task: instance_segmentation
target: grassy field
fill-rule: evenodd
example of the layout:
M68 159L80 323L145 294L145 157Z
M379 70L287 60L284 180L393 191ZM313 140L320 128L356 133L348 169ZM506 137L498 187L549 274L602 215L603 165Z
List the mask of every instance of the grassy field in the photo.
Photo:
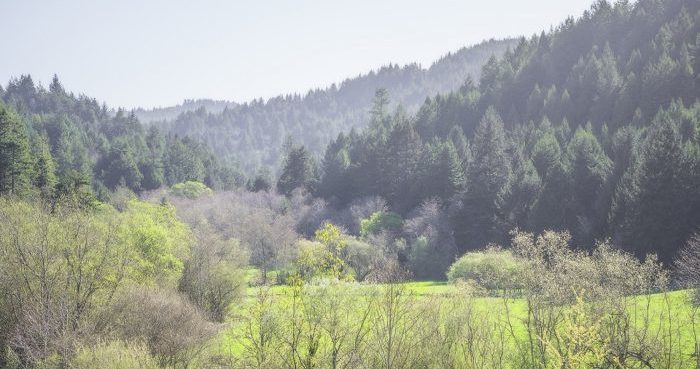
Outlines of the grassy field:
M689 303L689 291L675 291L629 298L627 306L635 325L646 325L650 335L671 332L666 339L673 341L673 346L678 350L677 354L687 358L688 367L694 367L692 355L695 349L695 337L700 336L700 328L695 325L699 319L697 312ZM528 315L527 300L520 298L486 297L468 297L459 286L439 281L405 282L399 285L404 295L413 302L428 304L455 303L462 299L469 299L473 310L496 321L511 321L512 329L508 345L515 345L515 341L526 339L527 331L525 320ZM246 291L245 301L233 310L227 328L218 338L212 348L220 354L238 356L244 351L243 337L250 306L254 305L262 291L271 296L272 305L283 306L281 310L287 309L293 292L289 286L272 286L270 287L249 287ZM347 289L361 299L367 295L379 293L388 286L351 283L331 286L325 288ZM511 319L506 319L507 314Z

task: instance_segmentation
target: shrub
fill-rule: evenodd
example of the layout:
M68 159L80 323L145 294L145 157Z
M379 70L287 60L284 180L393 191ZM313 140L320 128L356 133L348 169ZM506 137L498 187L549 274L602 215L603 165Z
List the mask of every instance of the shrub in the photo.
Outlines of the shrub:
M187 182L178 183L172 186L170 190L170 193L175 196L182 197L190 199L195 199L205 195L209 195L214 192L204 184L200 182L194 181L185 181Z
M400 228L404 222L401 216L393 212L380 212L382 211L373 213L369 218L361 219L360 228L360 234L364 237L369 235L376 234L384 230L395 230Z
M128 208L122 214L123 220L120 229L120 239L132 246L136 254L132 256L134 262L131 266L134 270L131 278L140 283L154 281L174 286L181 274L184 266L183 261L189 257L189 250L192 237L189 227L179 220L172 205L165 204L161 205L134 200L128 203Z
M102 342L90 347L84 347L79 349L72 361L71 368L78 369L91 369L95 368L110 369L158 369L159 367L155 359L149 353L146 347L142 345L135 345L127 344L121 341L113 341L109 342Z
M472 280L485 289L493 291L500 290L509 290L521 288L520 282L522 269L522 263L509 251L496 248L489 248L483 251L473 252L466 253L451 265L447 274L449 281L454 282L460 280Z
M306 281L310 281L313 277L328 276L332 274L331 265L333 259L333 255L328 250L324 244L320 242L305 240L300 240L297 245L298 249L298 254L295 263L297 274Z
M179 290L183 293L198 307L209 314L212 319L223 323L231 303L243 296L245 284L245 267L247 263L247 255L236 238L226 240L206 226L202 226L195 233L195 243L191 252L191 256L185 263L182 277L179 283Z
M217 332L217 326L207 321L203 316L193 305L176 293L155 288L135 288L117 297L109 312L110 316L105 320L111 323L107 328L106 332L114 332L121 340L146 342L150 352L157 360L160 366L169 367L186 367L201 354L207 343Z
M385 264L387 256L383 252L381 248L377 246L349 236L346 240L346 247L344 248L342 258L351 269L357 281L362 281L369 277L374 272Z

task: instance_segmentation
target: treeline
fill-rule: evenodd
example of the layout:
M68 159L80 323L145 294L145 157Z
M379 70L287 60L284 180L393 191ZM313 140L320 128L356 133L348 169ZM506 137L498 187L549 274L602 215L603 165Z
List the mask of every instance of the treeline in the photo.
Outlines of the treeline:
M216 189L230 188L243 182L242 177L235 168L221 163L207 146L195 140L163 133L156 127L145 128L134 115L121 110L113 113L93 99L68 93L55 76L47 91L43 86L36 86L29 75L10 81L6 87L0 89L0 193L22 196L37 190L51 196L63 193L73 193L76 188L91 188L96 195L103 200L118 187L126 187L137 193L189 180L199 180Z
M398 103L413 111L429 96L454 90L468 77L478 78L481 68L491 55L502 55L507 48L515 45L515 39L487 41L446 56L427 69L415 64L405 66L389 65L365 75L343 81L340 85L310 91L304 95L296 94L276 97L265 101L257 99L249 103L231 104L223 108L220 103L205 101L189 103L184 105L200 108L184 112L173 120L151 123L169 133L192 137L207 143L220 158L238 163L247 175L251 175L261 168L270 169L274 172L279 168L283 145L288 137L304 145L314 154L320 154L331 139L341 132L365 128L367 120L367 111L371 106L373 92L380 87L386 87ZM161 114L170 114L167 109L156 109L152 111L136 111L137 115L145 119L153 119Z
M429 99L414 116L400 110L390 115L387 90L378 89L367 131L339 135L328 147L317 170L310 159L299 165L299 153L291 149L279 185L296 182L340 209L365 196L382 196L394 212L406 217L426 200L438 198L450 224L459 253L507 239L509 230L517 228L539 232L545 229L570 230L577 245L591 249L597 240L610 238L615 245L642 255L657 252L666 264L700 223L700 114L698 73L700 69L699 2L680 0L644 0L634 4L598 2L578 20L569 19L551 32L525 40L499 60L492 58L484 68L478 84L469 81L453 93ZM291 181L284 174L289 172L304 176Z

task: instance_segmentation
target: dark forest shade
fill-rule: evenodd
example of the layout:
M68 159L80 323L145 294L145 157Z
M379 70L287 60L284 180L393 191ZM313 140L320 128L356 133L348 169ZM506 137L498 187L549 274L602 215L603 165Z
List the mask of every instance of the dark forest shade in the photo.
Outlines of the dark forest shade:
M540 231L547 229L570 230L576 244L592 247L597 240L611 238L616 245L636 252L639 256L655 252L668 264L678 248L700 224L700 114L698 69L700 57L700 2L683 0L644 0L635 4L598 2L578 20L569 19L549 33L523 40L501 58L491 58L484 67L478 84L469 80L454 92L428 99L413 117L400 112L373 118L366 132L340 136L329 145L324 156L319 195L342 206L362 196L378 195L387 199L393 210L405 215L427 198L446 198L444 206L449 212L458 247L463 251L506 240L512 228ZM447 142L456 148L462 172L439 170L430 151ZM454 167L454 154L444 157L447 166Z

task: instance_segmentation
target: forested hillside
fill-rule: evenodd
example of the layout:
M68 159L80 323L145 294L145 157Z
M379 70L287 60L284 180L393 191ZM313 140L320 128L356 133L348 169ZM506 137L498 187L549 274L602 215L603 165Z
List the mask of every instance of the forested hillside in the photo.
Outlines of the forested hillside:
M700 3L696 0L640 0L634 3L599 1L579 18L569 19L548 32L515 41L489 41L446 57L429 68L390 66L321 91L242 104L205 100L187 101L176 107L129 113L67 91L56 76L47 89L25 74L0 87L0 369L377 368L529 368L700 368ZM137 113L148 119L176 119L142 124Z
M386 198L390 209L403 217L414 213L424 201L437 198L446 217L450 219L453 240L434 242L434 254L453 253L453 242L459 253L507 240L509 231L515 228L537 231L548 229L569 230L577 244L592 248L596 241L611 238L614 244L639 254L658 253L667 264L700 222L700 114L698 73L700 69L699 2L686 0L642 0L635 4L599 2L578 19L568 19L551 32L525 39L499 59L493 57L485 66L478 81L467 81L457 91L429 99L414 116L400 111L389 115L386 90L378 91L369 128L361 133L340 134L328 147L322 160L320 182L298 181L340 208L366 195Z
M416 64L404 66L390 65L368 74L345 80L339 85L333 85L329 88L313 90L302 96L298 94L274 97L266 101L260 99L247 103L239 104L208 101L190 101L179 107L135 112L143 121L169 119L172 111L184 111L174 120L152 123L167 132L201 140L209 144L221 159L237 162L246 173L251 174L261 167L277 169L283 152L280 150L289 136L295 142L304 145L315 154L320 154L331 139L339 133L365 128L374 91L378 88L385 88L392 94L395 103L401 103L406 110L413 111L429 96L454 90L469 77L478 78L481 68L492 55L502 55L507 48L515 46L515 40L492 40L446 55L426 70Z
M238 104L234 102L220 100L202 99L188 99L177 105L173 106L148 109L140 108L134 110L134 113L141 122L145 123L174 120L180 115L187 112L195 111L203 107L207 112L215 114L220 113L226 108L235 108Z
M106 200L110 192L122 186L136 192L158 188L187 180L200 180L217 189L231 188L242 182L242 178L236 170L221 163L205 144L189 138L179 138L161 131L156 127L144 127L134 115L120 110L111 115L106 105L100 106L95 99L67 92L55 76L48 89L35 85L31 77L27 75L10 81L5 89L0 87L0 144L2 148L0 159L0 194L26 195L37 190L53 195L83 187Z

